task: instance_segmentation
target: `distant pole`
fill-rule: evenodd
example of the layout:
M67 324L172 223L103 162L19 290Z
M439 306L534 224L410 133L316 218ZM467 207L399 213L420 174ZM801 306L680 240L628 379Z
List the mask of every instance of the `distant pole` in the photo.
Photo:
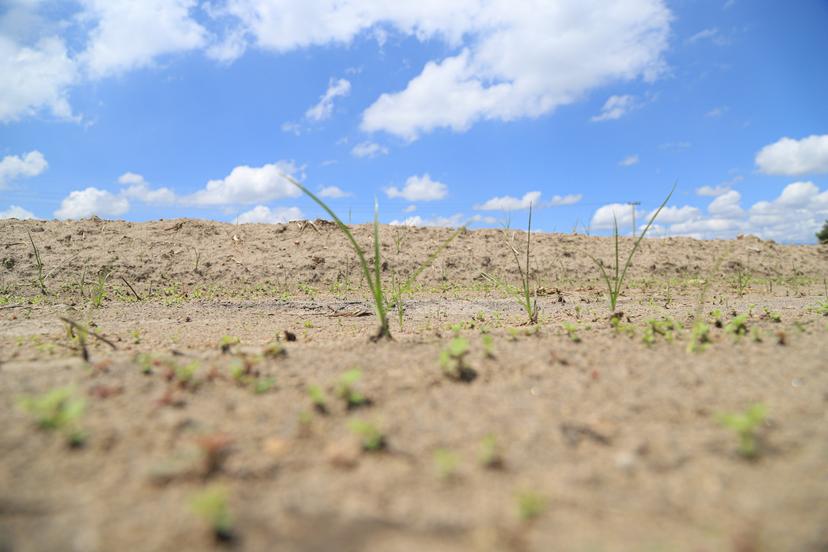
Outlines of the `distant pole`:
M636 228L635 215L636 207L641 205L641 201L631 201L626 203L630 205L632 210L632 234L634 238L636 235Z

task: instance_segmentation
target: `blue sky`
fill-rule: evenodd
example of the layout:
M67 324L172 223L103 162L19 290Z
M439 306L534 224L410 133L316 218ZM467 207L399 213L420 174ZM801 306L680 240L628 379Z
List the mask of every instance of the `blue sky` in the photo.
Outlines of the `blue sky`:
M476 0L400 2L365 0L102 0L67 1L7 0L0 8L0 217L153 219L186 216L237 222L274 222L323 214L280 176L284 171L326 195L332 207L355 222L369 221L376 196L384 223L496 226L508 218L523 226L529 202L534 205L536 226L544 231L608 233L615 215L624 230L632 226L630 201L641 201L636 222L643 223L677 180L678 189L657 223L656 234L728 238L744 233L781 241L811 242L828 214L828 32L828 1L811 0L783 3L767 0L544 0Z

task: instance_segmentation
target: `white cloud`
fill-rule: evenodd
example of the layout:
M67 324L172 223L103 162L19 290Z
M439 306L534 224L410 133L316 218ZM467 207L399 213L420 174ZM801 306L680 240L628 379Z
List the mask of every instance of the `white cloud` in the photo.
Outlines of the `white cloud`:
M421 176L412 176L408 178L404 186L401 190L394 186L390 187L385 190L386 194L389 198L402 198L410 202L419 201L431 201L441 199L447 195L448 190L446 185L438 181L433 181L427 173Z
M537 191L532 191L523 195L522 199L509 196L494 197L479 205L475 205L473 209L480 210L487 210L510 211L515 210L528 209L530 205L537 206L541 196L541 192Z
M608 98L603 106L600 114L596 115L590 119L594 122L600 122L612 120L616 120L620 118L630 111L639 106L635 97L631 95L613 95Z
M142 175L130 172L127 172L119 177L118 182L123 185L128 186L121 191L121 196L131 199L135 199L148 204L166 205L175 203L177 200L176 194L170 189L165 187L154 189L151 188Z
M16 179L36 176L42 173L48 167L48 163L41 152L35 150L29 152L22 156L8 155L3 158L0 162L0 190Z
M243 28L236 28L226 34L223 40L212 44L207 48L205 52L208 57L222 63L230 63L243 55L247 47L247 43L245 37L245 32Z
M695 190L696 194L700 196L709 196L714 197L719 196L728 192L731 190L729 186L712 186L706 185L700 187Z
M740 205L741 198L741 194L734 189L716 197L708 206L708 212L712 215L724 218L737 218L743 215L744 212Z
M761 238L787 242L814 242L814 235L828 217L828 190L822 191L812 182L795 182L787 185L777 197L770 201L759 201L746 210L741 205L741 196L738 191L730 190L714 198L708 206L706 216L697 208L689 206L679 207L668 206L663 209L657 220L658 228L654 228L653 235L689 236L701 239L732 238L739 234L752 234ZM592 226L597 229L612 229L612 211L618 215L618 224L622 227L631 223L631 209L629 205L615 204L599 208L593 217ZM638 212L636 216L640 222L639 231L646 221Z
M209 181L204 189L182 199L183 203L199 206L208 206L259 203L289 197L297 197L302 194L299 189L282 176L294 176L299 170L293 162L280 161L272 164L266 164L260 167L237 166L223 179Z
M685 41L689 44L695 44L704 41L709 41L718 46L724 46L730 43L730 39L726 36L722 34L718 28L707 28L694 34Z
M339 199L349 197L353 194L344 191L336 186L326 186L321 189L318 193L319 196L323 198Z
M32 116L45 109L58 118L69 119L73 117L66 90L77 78L76 66L68 56L64 42L59 37L44 37L31 47L21 45L0 34L0 123L17 121L23 117Z
M619 166L628 167L638 164L640 160L638 154L634 154L626 157L619 162Z
M447 217L436 216L426 219L420 216L414 216L408 217L403 220L393 220L388 224L398 226L411 226L456 228L474 222L482 222L490 224L494 224L497 220L493 217L487 217L479 215L475 215L469 218L465 217L461 212Z
M345 79L340 79L335 82L332 78L325 93L321 97L319 102L307 110L306 115L307 118L317 122L329 119L333 112L333 105L335 98L348 95L351 89L351 85L349 81Z
M288 121L283 123L280 128L283 132L288 133L294 134L296 136L302 135L302 126L297 123Z
M97 22L89 34L89 42L85 51L78 58L93 79L151 65L157 57L167 54L179 53L203 47L207 44L207 31L192 18L190 13L196 6L196 0L81 0L85 10L83 18Z
M594 214L591 221L591 227L598 230L605 229L612 229L616 221L619 227L628 227L632 224L633 218L633 206L626 204L614 203L599 207ZM636 219L639 221L644 218L644 214L636 208Z
M406 213L410 213L415 211L417 210L417 206L413 204L406 207L405 207L403 211Z
M53 213L57 219L75 219L84 218L94 215L105 217L117 216L126 213L130 206L127 199L93 187L89 187L83 190L71 192L62 202L60 208Z
M238 224L258 223L275 224L288 222L292 220L301 220L303 215L300 209L296 207L277 207L272 209L266 206L258 205L249 211L245 212L238 216L236 220Z
M567 206L576 204L582 200L583 196L580 194L569 194L564 196L556 195L550 200L549 205L552 206Z
M9 208L3 211L0 211L0 219L14 219L27 220L36 219L35 215L31 212L21 207L12 204Z
M828 135L814 135L798 140L785 137L774 143L762 148L756 156L755 162L760 171L766 174L776 175L797 176L807 174L815 174L828 173Z
M359 158L372 158L381 155L387 155L389 151L387 147L381 145L373 142L366 141L355 145L351 152L352 155Z

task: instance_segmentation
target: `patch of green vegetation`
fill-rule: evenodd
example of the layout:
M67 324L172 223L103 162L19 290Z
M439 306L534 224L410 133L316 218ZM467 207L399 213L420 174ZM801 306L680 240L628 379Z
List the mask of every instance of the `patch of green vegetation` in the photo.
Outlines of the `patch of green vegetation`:
M459 463L459 459L456 453L446 448L440 448L435 451L433 457L436 470L438 477L445 480L450 479L456 476Z
M495 359L494 344L494 339L492 335L485 332L481 337L481 341L484 354L487 358L491 359Z
M105 269L102 269L98 274L97 280L90 295L90 299L91 305L95 308L100 308L107 294L106 285L112 272Z
M340 378L335 387L335 396L344 401L347 409L353 409L367 404L368 400L356 387L362 377L362 371L358 369L351 369L343 374Z
M603 263L590 255L590 257L599 269L602 277L608 289L610 304L610 311L615 313L618 298L621 292L625 277L630 266L634 255L637 251L643 239L650 228L675 191L677 185L674 185L671 191L659 207L654 213L644 229L634 243L634 245L622 269L620 263L619 232L617 220L613 213L614 223L614 228L613 233L614 241L615 261L611 272L608 273Z
M658 336L663 337L666 342L671 343L674 341L677 332L681 330L682 326L677 322L670 318L665 318L661 319L651 319L647 321L642 338L643 342L649 346L654 344Z
M757 457L759 453L758 430L765 420L767 416L767 410L765 406L761 404L754 404L741 413L727 414L719 414L716 419L721 425L733 431L737 436L739 440L738 450L739 454L748 459L753 459Z
M763 309L764 314L764 318L765 318L775 323L781 323L782 319L780 313L770 311L766 306Z
M579 343L582 341L580 336L578 334L579 329L577 325L573 323L569 322L565 322L562 327L571 341L574 343Z
M383 450L387 445L385 436L375 425L368 421L357 419L353 419L349 424L349 429L360 438L362 449L368 452L375 452Z
M479 461L482 466L491 469L500 468L504 465L502 454L499 445L495 436L489 433L481 442L479 452Z
M698 321L693 326L691 332L691 339L687 346L687 351L690 353L703 352L709 347L712 341L710 337L710 326L704 322Z
M219 341L219 347L222 353L227 354L231 352L231 349L240 343L240 339L238 337L229 335L224 335Z
M747 335L749 330L747 322L749 317L746 313L741 315L738 315L731 319L724 327L724 331L737 337L741 337Z
M317 385L309 385L307 388L307 393L316 411L323 414L328 413L327 401L327 397L323 389Z
M228 504L228 493L222 486L212 486L203 490L194 496L191 500L191 507L194 513L203 519L210 527L216 540L223 541L228 541L233 539L233 521Z
M535 519L546 511L548 502L544 496L534 491L528 490L519 492L516 496L517 508L518 517L523 521L527 522Z
M439 358L439 364L444 374L449 378L458 381L471 381L474 377L476 372L466 365L465 358L470 350L469 342L466 338L460 337L454 337L445 348L440 351Z
M75 397L75 390L71 387L63 387L54 389L42 395L31 397L24 397L20 399L20 405L23 410L34 417L39 427L45 430L55 430L64 434L71 446L81 446L85 442L86 434L81 428L79 423L85 408L85 401Z

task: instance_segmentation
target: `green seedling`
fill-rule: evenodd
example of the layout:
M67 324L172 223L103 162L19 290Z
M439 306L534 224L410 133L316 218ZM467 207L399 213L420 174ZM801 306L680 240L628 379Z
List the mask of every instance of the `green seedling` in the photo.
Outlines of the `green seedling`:
M724 327L724 331L738 337L744 336L748 334L748 324L747 326L748 315L743 314L733 317Z
M723 312L719 309L715 309L709 313L712 319L714 326L718 328L723 328Z
M634 245L623 267L620 266L619 232L617 220L614 215L614 227L613 231L615 255L615 262L611 272L608 273L603 263L594 257L589 256L598 267L605 282L608 290L610 302L610 311L615 313L618 298L621 292L626 275L633 258L646 234L649 230L662 210L666 205L675 191L677 185L674 185L671 191L650 219L646 226L634 243Z
M462 337L455 337L449 342L448 346L441 351L439 357L439 364L444 374L449 378L458 381L471 382L476 376L476 372L465 364L465 358L469 351L470 346L468 340Z
M828 316L828 299L827 299L821 303L816 307L816 311L817 313L822 315L823 316Z
M456 477L459 460L455 452L441 447L434 452L434 463L438 476L442 479L447 480Z
M675 338L675 332L681 330L680 324L671 319L654 319L648 320L642 338L645 344L649 346L655 343L657 336L662 336L668 343L672 343Z
M621 335L625 335L630 337L634 337L636 333L636 329L634 325L630 323L622 321L622 316L612 316L610 319L610 324L617 334Z
M708 348L711 342L709 325L700 321L695 323L691 331L691 339L687 346L687 350L689 353L702 352Z
M753 459L759 455L758 430L767 417L767 411L764 405L760 404L754 404L742 413L726 414L719 414L717 417L718 422L723 426L733 431L737 434L739 441L738 451L744 458Z
M37 271L36 282L41 291L44 295L48 295L48 291L44 281L49 277L44 270L44 266L38 249L34 241L30 231L27 231L35 258Z
M582 338L577 334L578 330L578 326L576 324L568 322L563 323L563 328L570 340L574 343L580 343Z
M184 365L175 366L173 373L174 379L181 388L195 388L196 386L195 376L200 367L199 362L195 360Z
M102 270L98 273L98 277L96 282L92 289L90 296L91 303L94 308L100 308L102 305L107 293L106 290L106 285L111 273L110 271Z
M360 438L362 449L368 452L376 452L382 450L386 447L386 440L384 435L376 426L369 422L362 420L356 419L349 422L349 429Z
M138 345L141 343L141 334L140 330L136 329L130 331L130 336L133 344Z
M481 338L482 345L485 356L490 359L495 359L494 344L494 337L490 334L483 334Z
M343 374L340 378L335 388L335 396L344 401L348 410L367 405L369 400L355 387L362 378L362 372L358 369L352 369Z
M527 522L534 520L542 514L547 509L547 499L543 496L533 491L522 491L516 495L518 515L522 521Z
M217 541L230 541L234 539L233 528L233 520L229 510L228 501L228 493L222 486L212 486L200 492L192 498L191 505L193 512L204 520L210 527L214 536Z
M760 328L756 326L753 326L750 331L750 336L752 341L756 343L759 343L763 341L762 334Z
M274 388L276 383L275 378L269 377L264 378L260 378L256 379L253 385L253 392L256 394L263 394L268 392Z
M153 373L153 367L157 365L157 363L151 354L145 353L140 353L135 356L135 363L140 367L141 373L145 375L149 375Z
M479 460L481 465L486 468L495 469L503 467L503 457L495 436L490 434L485 437L484 438L481 443L479 453Z
M325 414L328 412L327 401L327 397L322 388L317 385L309 385L307 389L307 393L312 403L315 410L320 413Z
M374 201L373 242L373 272L369 265L363 250L357 242L350 230L334 212L330 207L306 187L288 175L282 176L301 190L323 209L334 221L339 229L348 240L358 259L363 275L371 293L379 325L378 331L370 340L375 341L391 338L391 334L387 314L388 305L382 285L381 277L382 263L380 250L381 246L379 236L379 212L378 201ZM408 291L415 280L424 270L430 266L455 237L465 230L464 225L454 233L422 264L412 274L399 288L398 296L394 300L395 304L402 300L402 293Z
M519 301L527 316L529 326L537 324L539 311L537 300L537 288L533 295L530 288L530 277L531 269L530 262L532 207L531 202L529 208L526 250L525 271L520 260L521 254L514 245L514 236L510 239L506 237L506 242L512 252L519 274L521 282L521 288L513 294ZM501 288L511 292L511 290L505 283L491 275L484 273L482 275L493 284ZM504 228L504 236L508 236L508 230Z
M737 272L734 283L737 291L740 297L745 295L746 291L749 287L752 277L749 273L745 272L740 269Z
M314 327L313 321L307 320L303 323L304 328L309 329L313 329Z
M765 318L775 323L781 323L781 316L779 313L770 311L767 307L763 307L764 314L764 318Z
M75 390L70 387L58 388L36 397L23 397L20 401L21 408L35 418L38 427L45 430L55 430L64 434L71 446L80 446L84 443L86 436L79 423L85 408L85 402L81 399L75 398Z
M225 335L219 341L219 346L222 353L226 354L230 353L232 348L240 343L239 338L235 336Z
M276 342L271 342L266 345L261 354L266 358L270 359L274 359L281 358L287 356L287 351L280 343Z

